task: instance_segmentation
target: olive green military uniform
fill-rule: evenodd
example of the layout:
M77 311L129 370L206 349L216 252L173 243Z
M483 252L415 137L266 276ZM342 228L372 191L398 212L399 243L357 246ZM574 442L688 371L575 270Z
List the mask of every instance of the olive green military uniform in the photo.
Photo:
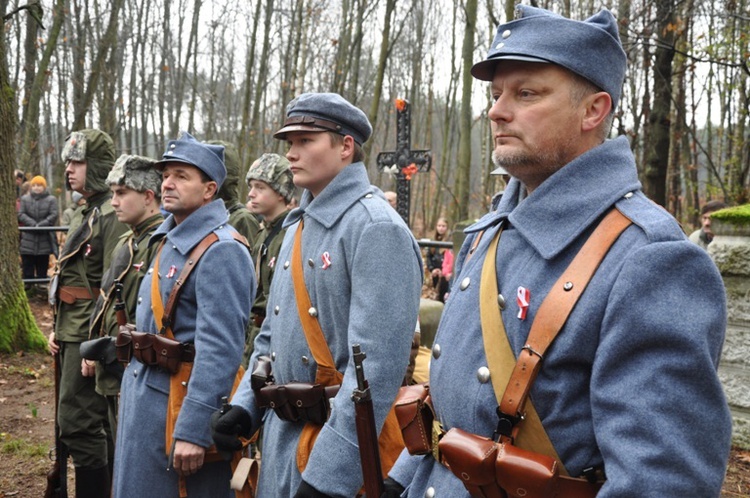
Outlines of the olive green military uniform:
M77 482L91 477L89 471L101 478L101 469L106 467L113 451L107 418L106 400L95 391L94 377L82 377L81 369L80 343L88 339L90 318L93 312L104 272L110 265L112 253L120 237L128 228L118 221L111 205L111 195L105 179L114 162L114 146L109 136L98 130L83 130L70 136L63 151L63 160L87 161L85 190L94 193L87 198L87 204L76 212L71 222L67 238L56 266L50 294L55 313L55 339L59 346L61 372L58 414L61 440L68 448L76 468Z
M224 146L224 157L227 174L226 178L218 191L218 197L223 200L229 215L229 223L235 230L246 238L250 247L254 247L256 239L261 228L258 218L245 207L239 200L240 158L235 146L228 142L214 140L206 143Z
M289 211L286 210L267 225L264 223L257 237L256 243L252 250L252 256L256 266L256 276L258 283L255 300L252 307L252 313L243 356L243 364L246 369L253 350L253 341L260 331L260 326L266 314L266 309L268 294L273 276L276 268L277 258L286 230L282 225Z
M158 246L148 244L151 235L164 219L160 213L147 219L132 230L125 233L115 249L112 264L102 280L102 291L97 301L95 311L91 318L90 339L107 336L116 337L119 329L114 305L117 299L115 292L115 282L120 282L123 288L122 297L125 304L126 322L134 323L138 291L141 280L147 271ZM96 363L96 392L105 397L108 405L108 420L114 437L116 433L116 425L118 405L117 401L120 389L120 378L106 371L101 363Z

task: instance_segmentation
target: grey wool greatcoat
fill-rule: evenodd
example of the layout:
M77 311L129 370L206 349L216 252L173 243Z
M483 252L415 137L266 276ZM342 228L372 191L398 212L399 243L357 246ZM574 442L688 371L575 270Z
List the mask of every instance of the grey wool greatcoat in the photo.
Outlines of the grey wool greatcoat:
M299 207L290 213L284 224L287 229L280 251L267 305L267 316L255 343L251 366L259 354L273 357L273 371L277 385L293 381L314 382L316 367L302 330L296 305L290 265L294 236L300 219L304 219L302 254L305 284L337 368L344 376L340 391L332 401L332 413L318 436L302 478L320 492L333 496L353 497L363 484L351 396L356 384L351 345L359 343L366 356L364 370L372 391L376 424L379 431L394 400L408 365L410 346L417 318L422 279L421 260L417 244L407 227L385 200L381 191L370 185L363 163L353 163L342 170L317 197L313 198L308 190L304 192ZM271 410L263 412L255 404L248 372L232 402L248 410L256 429L264 420L262 458L258 496L280 498L293 496L300 484L295 455L302 424L283 421ZM330 258L330 266L324 262L325 252Z
M252 261L247 248L232 238L223 201L215 200L191 214L177 226L171 216L154 232L150 244L167 239L159 257L160 291L165 307L170 292L192 249L207 235L213 231L220 238L204 254L184 284L175 309L173 331L175 338L181 342L194 343L196 352L187 394L174 431L174 438L206 447L213 445L209 422L211 414L221 407L221 397L229 395L241 360L248 317L255 292L255 282ZM165 425L170 375L156 367L146 367L134 358L123 373L113 488L114 498L149 497L167 498L179 496L177 472L168 468L168 459L165 447ZM188 497L229 497L230 466L228 462L206 463L200 471L186 478ZM157 333L151 305L152 265L141 284L136 312L136 324L138 331Z
M487 248L502 220L508 223L501 236L496 260L499 291L506 298L502 317L513 352L518 357L541 302L603 215L615 205L633 222L613 245L561 331L544 356L541 370L530 395L552 442L571 476L579 476L587 467L603 465L608 478L597 497L718 497L730 448L731 420L716 370L724 338L726 319L725 291L719 273L705 251L689 242L672 216L643 196L628 141L623 136L594 148L560 169L521 202L518 197L524 187L513 178L497 209L466 230L469 234L457 259L456 284L444 310L435 341L429 379L435 412L446 430L455 427L489 438L497 426L496 402L491 382L481 383L476 371L487 363L483 345L479 311L480 274ZM469 497L460 480L431 456L411 457L404 452L389 475L408 488L404 496ZM518 319L517 290L523 286L531 292L526 319ZM474 255L465 262L469 248L480 230L486 230Z

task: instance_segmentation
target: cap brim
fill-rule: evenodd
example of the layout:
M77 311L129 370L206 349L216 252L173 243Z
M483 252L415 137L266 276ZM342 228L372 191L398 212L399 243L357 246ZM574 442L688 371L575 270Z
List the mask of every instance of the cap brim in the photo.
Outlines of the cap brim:
M281 140L285 139L286 134L292 132L318 132L333 131L327 129L310 125L296 124L284 126L273 134L273 138Z
M180 158L171 158L167 159L163 159L159 161L154 164L154 168L161 172L167 163L173 162L185 164L198 168L198 166L193 163Z
M471 73L474 78L485 81L492 81L495 75L495 69L498 62L502 60L513 60L540 63L551 63L547 60L531 56L518 54L498 54L492 58L479 62L472 66Z

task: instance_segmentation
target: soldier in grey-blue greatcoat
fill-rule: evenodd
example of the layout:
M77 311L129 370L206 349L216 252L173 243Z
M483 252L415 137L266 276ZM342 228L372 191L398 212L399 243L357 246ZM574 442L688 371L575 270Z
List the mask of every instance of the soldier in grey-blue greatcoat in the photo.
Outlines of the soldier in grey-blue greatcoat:
M351 345L360 344L367 357L364 367L372 389L376 427L380 430L391 407L408 365L410 346L417 318L422 278L420 251L407 226L387 203L381 191L369 184L360 148L373 131L364 113L336 94L303 94L288 105L285 126L274 135L290 144L287 154L295 185L305 188L298 208L290 212L283 225L288 229L281 247L267 305L268 313L255 343L250 365L254 365L261 354L271 358L276 386L295 381L314 383L318 368L304 335L292 275L294 237L301 223L301 258L306 289L313 307L305 311L317 318L337 371L344 376L339 392L330 402L330 415L317 437L302 474L298 468L296 454L304 422L284 420L274 411L259 408L247 374L232 401L232 409L214 421L214 439L218 446L231 447L238 433L249 434L263 424L262 453L258 497L353 497L363 484L351 396L357 384Z
M210 233L219 237L204 253L182 286L171 325L175 340L194 346L194 359L186 394L172 435L175 441L172 448L166 448L165 429L171 375L157 366L145 365L133 357L123 374L115 465L113 496L119 498L146 496L163 498L179 496L179 478L183 476L189 497L230 497L230 466L228 461L205 462L206 450L212 445L209 423L210 416L221 404L221 397L229 395L241 360L246 328L255 288L253 267L248 248L235 240L223 201L214 197L226 174L223 158L223 147L201 143L185 132L179 139L170 141L161 161L156 166L163 171L162 204L171 214L153 234L150 244L164 244L141 283L136 312L136 329L142 332L157 333L152 292L157 292L165 306L183 268L195 261L187 261L191 251ZM158 273L153 270L158 261Z
M493 159L513 176L496 210L466 230L468 236L456 260L456 283L442 315L433 350L429 385L436 417L444 432L455 428L490 439L501 424L483 340L480 305L482 267L494 263L498 288L489 300L499 307L512 354L517 358L536 354L525 346L542 301L605 214L616 208L631 222L610 249L554 341L541 359L541 369L529 396L563 468L573 479L585 475L602 486L580 482L597 497L717 497L720 493L730 447L731 419L716 371L723 342L726 316L724 287L715 266L702 250L689 242L672 216L644 196L627 138L606 139L624 79L626 59L619 40L617 22L607 10L584 21L569 20L545 10L520 5L520 18L500 26L487 59L473 66L472 75L490 82L494 103L489 112L494 140ZM469 497L462 480L444 465L444 454L413 456L404 451L389 475L386 497ZM495 260L485 260L490 244L502 227ZM582 496L559 492L559 487L544 496ZM521 436L528 421L503 419L519 425ZM509 496L522 496L517 488L505 489ZM471 480L473 470L467 470L462 479Z

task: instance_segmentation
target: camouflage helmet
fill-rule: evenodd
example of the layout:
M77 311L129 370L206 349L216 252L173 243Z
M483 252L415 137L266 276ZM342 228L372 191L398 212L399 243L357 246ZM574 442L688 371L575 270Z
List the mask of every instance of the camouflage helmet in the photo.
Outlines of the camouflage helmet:
M124 186L138 192L143 192L150 190L154 192L157 198L161 198L161 188L162 178L161 174L155 167L156 160L150 158L134 155L123 154L116 161L106 180L109 185L117 185Z
M63 162L72 161L87 162L85 190L91 192L101 192L108 191L109 187L105 180L115 161L115 148L111 137L106 133L97 129L84 129L71 133L66 139L61 155Z
M285 158L277 154L269 153L264 153L261 157L256 160L250 167L246 176L246 182L249 184L251 180L256 180L261 181L267 184L275 191L284 198L287 203L291 200L294 193L295 187L289 161Z

